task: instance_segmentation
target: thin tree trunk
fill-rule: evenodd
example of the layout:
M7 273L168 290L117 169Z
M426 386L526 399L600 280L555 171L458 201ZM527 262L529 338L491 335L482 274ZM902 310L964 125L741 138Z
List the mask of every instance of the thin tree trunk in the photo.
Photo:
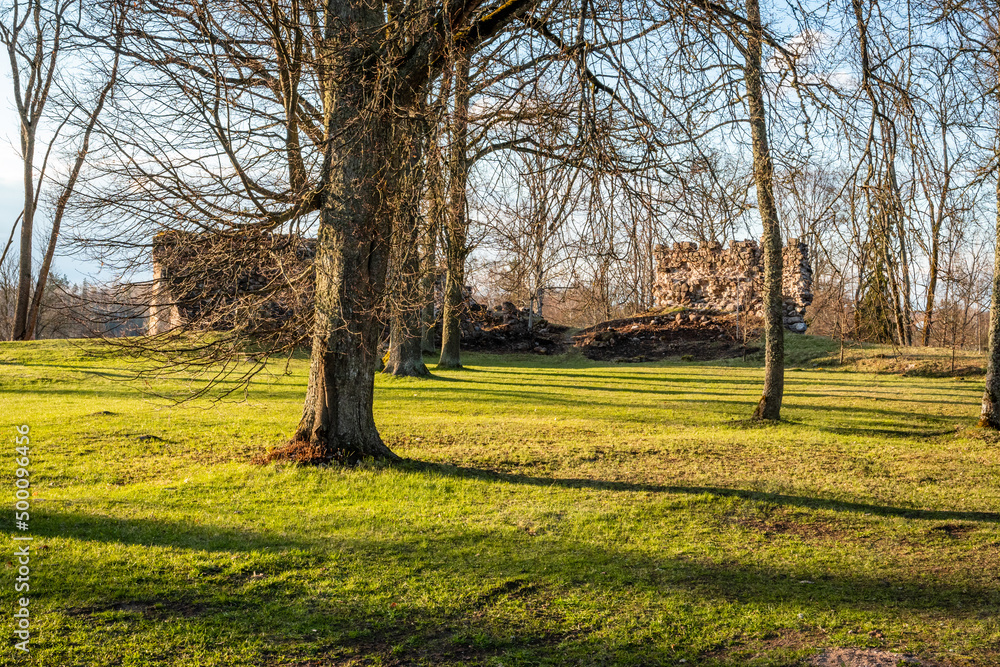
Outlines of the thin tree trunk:
M765 379L762 396L753 415L754 420L779 420L783 395L784 353L784 339L782 288L782 245L779 221L773 195L773 166L768 146L765 102L762 89L761 56L763 31L758 0L747 0L746 6L749 25L745 77L752 135L753 169L759 209L764 231L762 242L764 257L764 286Z
M437 278L437 261L436 244L437 228L432 219L424 233L423 250L421 258L421 291L423 302L423 306L421 310L421 351L431 353L437 350L434 331L435 323L435 286Z
M997 212L995 230L995 251L988 340L987 366L985 381L985 389L982 401L981 414L979 421L979 426L996 430L1000 429L1000 176L998 176L996 187Z
M944 182L941 189L940 198L936 212L932 204L931 237L931 245L929 261L929 281L927 291L924 328L922 340L922 344L926 347L930 345L935 303L935 297L938 279L939 268L940 234L943 223L947 196L950 186L951 167L950 169L947 135L947 124L941 124Z
M33 167L33 160L35 141L35 128L27 126L22 120L21 141L23 164L24 205L20 239L18 280L14 318L11 340L25 340L29 337L27 331L27 324L32 282L32 247L35 206Z
M20 121L20 142L23 170L24 192L24 205L21 231L18 282L11 340L24 340L30 336L27 326L32 284L32 245L35 213L37 208L38 194L45 168L43 164L36 186L34 170L34 159L37 131L53 80L61 45L62 11L69 5L57 7L51 16L43 17L41 2L37 1L26 4L24 21L7 27L4 33L14 85L14 98ZM31 14L31 29L34 34L27 38L27 43L19 42L21 33L28 24L27 14ZM46 31L51 26L51 41L46 42ZM31 60L20 60L31 50ZM28 76L25 82L21 78L25 70ZM50 151L55 138L49 144Z
M467 148L468 113L470 96L469 85L470 56L467 51L458 51L455 58L454 93L455 98L449 162L449 206L446 230L446 274L442 328L442 346L438 368L461 368L460 343L461 333L460 324L465 305L464 292L464 266L467 254L467 233L468 229L467 204L468 153Z
M428 141L426 163L427 181L426 185L428 218L422 241L421 274L421 287L424 304L422 314L422 352L433 353L437 349L435 332L436 318L435 308L436 300L436 289L439 276L437 252L438 236L445 223L446 210L440 139L441 120L437 118ZM446 77L442 85L437 107L443 107L448 99L450 88L450 77Z
M900 245L900 270L902 278L902 313L904 346L912 346L913 320L911 302L910 259L905 224L905 213L903 208L894 166L891 171L894 201L896 207L896 222Z
M926 300L924 329L922 337L922 345L927 348L930 344L934 313L935 303L935 295L937 286L939 269L939 229L935 223L932 233L931 248L929 270L929 280Z

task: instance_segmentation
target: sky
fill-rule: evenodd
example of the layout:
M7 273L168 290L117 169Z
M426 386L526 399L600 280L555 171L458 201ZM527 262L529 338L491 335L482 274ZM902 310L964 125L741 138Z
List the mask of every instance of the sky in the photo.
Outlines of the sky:
M19 122L13 98L13 85L9 72L5 72L0 78L0 252L8 239L11 229L22 209L23 203L23 191L21 159L19 148ZM74 258L58 257L58 251L53 263L53 271L58 274L67 276L71 282L81 282L84 278L93 279L99 267ZM16 258L19 236L16 236L10 254ZM47 227L48 221L43 218L36 226ZM40 146L37 150L44 151L44 147Z
M17 116L14 110L12 83L9 74L0 78L0 231L3 239L0 243L6 243L11 227L20 211L23 194L21 179L20 157L17 148L19 126Z

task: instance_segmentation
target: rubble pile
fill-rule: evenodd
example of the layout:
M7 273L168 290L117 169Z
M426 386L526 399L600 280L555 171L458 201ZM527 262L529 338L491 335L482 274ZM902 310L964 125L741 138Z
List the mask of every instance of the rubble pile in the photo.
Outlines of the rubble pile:
M604 322L585 329L573 336L574 346L580 349L586 357L594 360L618 362L642 362L673 358L696 361L736 357L757 352L758 348L754 345L761 333L762 321L755 315L728 313L712 309L664 309L661 313Z
M519 309L510 301L491 307L480 304L469 298L461 324L461 346L463 350L490 352L516 352L548 355L561 353L566 350L565 335L568 327L552 324L537 316L531 318L528 309ZM529 329L529 318L532 325Z

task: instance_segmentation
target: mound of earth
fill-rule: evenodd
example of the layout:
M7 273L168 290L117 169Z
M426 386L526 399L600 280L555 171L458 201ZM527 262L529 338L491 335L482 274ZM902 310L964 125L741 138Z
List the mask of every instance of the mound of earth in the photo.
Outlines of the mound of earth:
M461 346L463 350L479 351L494 353L530 353L547 355L558 354L566 350L565 333L569 327L552 324L543 319L534 318L529 318L527 310L519 309L508 301L500 306L491 309L474 303L468 308L467 315L461 322ZM532 319L532 327L527 324Z
M623 362L644 362L679 356L686 360L708 360L737 357L758 352L758 347L745 347L745 341L757 341L761 332L761 321L751 316L728 313L706 310L682 310L603 322L583 330L573 337L575 347L580 348L585 356L593 360Z

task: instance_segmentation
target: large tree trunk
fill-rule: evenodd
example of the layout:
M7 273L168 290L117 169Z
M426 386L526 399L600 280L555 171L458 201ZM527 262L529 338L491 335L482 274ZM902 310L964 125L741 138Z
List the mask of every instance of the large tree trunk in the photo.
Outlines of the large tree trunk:
M998 177L996 188L996 198L998 207L995 226L996 240L990 314L990 326L988 336L988 350L985 386L979 423L981 427L1000 430L1000 177Z
M446 276L442 325L442 346L438 368L461 368L460 345L461 332L460 324L465 305L464 290L464 265L468 253L467 242L468 221L466 192L468 173L467 135L469 102L469 55L467 51L457 51L456 56L454 82L455 101L454 106L449 163L449 190L446 232Z
M784 354L784 336L782 290L782 245L778 215L773 196L773 166L768 147L766 113L762 88L761 63L762 37L763 33L758 0L747 0L747 16L749 24L745 78L752 136L753 169L759 209L763 226L764 277L765 371L763 394L753 415L754 420L779 420L783 394Z
M291 443L271 453L270 459L288 459L312 463L398 458L380 439L373 416L374 379L381 322L377 316L384 294L393 220L392 204L398 201L404 137L395 132L398 107L406 103L387 97L379 82L378 59L369 52L375 33L385 20L375 5L328 0L325 36L325 129L328 137L322 174L323 199L317 240L315 316L309 380L303 415Z

